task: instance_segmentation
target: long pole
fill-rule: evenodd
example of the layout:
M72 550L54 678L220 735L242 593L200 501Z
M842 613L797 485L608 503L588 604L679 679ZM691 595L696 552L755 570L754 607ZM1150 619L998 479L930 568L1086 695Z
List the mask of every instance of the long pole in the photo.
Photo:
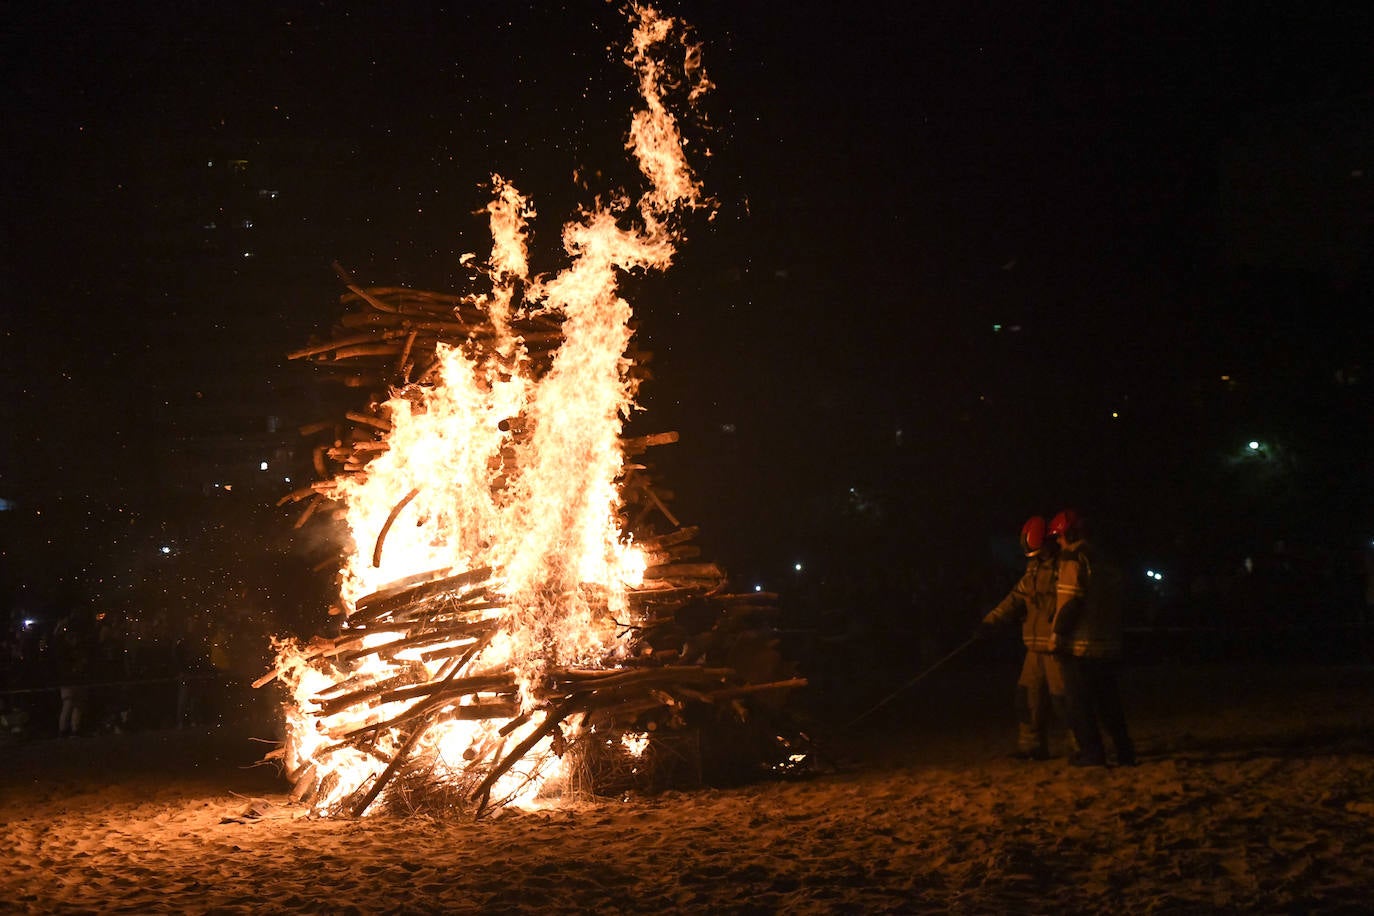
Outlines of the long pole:
M857 724L884 706L889 702L924 679L979 640L980 636L974 635L949 653L880 701L871 708L851 721L849 727Z

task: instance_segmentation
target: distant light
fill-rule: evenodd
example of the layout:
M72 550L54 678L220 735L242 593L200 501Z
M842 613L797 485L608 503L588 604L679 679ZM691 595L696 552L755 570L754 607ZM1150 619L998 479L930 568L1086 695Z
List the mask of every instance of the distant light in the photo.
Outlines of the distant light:
M1003 330L1003 325L999 323L995 323L992 327L994 333L999 333Z
M246 258L251 258L253 255L251 251L246 251L244 252L243 253L243 257Z
M1111 414L1112 418L1119 418L1119 412L1115 411L1114 410Z
M757 592L761 592L763 588L763 586L757 583L754 587L754 591Z
M167 555L171 553L171 547L165 545L159 548L162 554Z
M291 478L289 477L284 477L283 479L285 483L291 483Z
M265 471L268 469L268 461L262 461L259 466L260 470Z
M25 618L23 621L23 627L27 629L33 626L37 622L31 618Z
M1146 570L1146 575L1148 578L1152 578L1155 576L1155 572L1152 570Z
M800 573L803 569L803 564L799 562L794 564L794 570Z
M1261 443L1256 440L1251 440L1248 444L1249 450L1253 451L1257 451L1261 448Z

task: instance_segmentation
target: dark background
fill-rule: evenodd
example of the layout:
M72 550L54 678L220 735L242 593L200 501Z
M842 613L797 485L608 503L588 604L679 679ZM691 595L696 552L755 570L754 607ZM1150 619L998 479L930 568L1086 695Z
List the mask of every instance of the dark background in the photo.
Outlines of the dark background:
M670 4L695 25L716 90L688 135L717 218L692 222L675 267L625 283L655 368L632 432L680 431L681 443L654 454L679 518L702 526L701 545L745 587L783 590L800 608L798 629L876 632L895 647L961 636L1017 577L1016 533L1027 515L1078 506L1136 583L1136 623L1216 626L1315 619L1339 627L1362 622L1371 538L1371 255L1374 239L1374 87L1367 56L1374 10L1364 4L1131 2L1107 5L884 3ZM456 288L460 253L487 251L483 184L497 171L536 200L536 267L556 268L558 228L577 205L629 178L621 144L634 98L617 50L628 34L617 6L578 4L8 4L4 9L3 453L0 457L0 596L15 621L87 608L191 614L251 605L263 627L316 627L328 597L327 544L273 501L310 475L294 427L336 414L345 400L283 357L339 315L336 259L365 284Z

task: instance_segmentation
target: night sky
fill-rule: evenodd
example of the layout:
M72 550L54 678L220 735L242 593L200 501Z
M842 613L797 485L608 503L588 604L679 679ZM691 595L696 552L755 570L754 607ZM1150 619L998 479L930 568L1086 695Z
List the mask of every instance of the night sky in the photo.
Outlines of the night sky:
M682 518L703 524L702 544L740 573L765 581L797 562L845 570L982 568L1029 514L1080 505L1132 559L1208 556L1221 565L1280 538L1349 553L1373 536L1370 347L1374 235L1374 90L1368 54L1374 8L1364 4L1139 2L1091 5L937 3L667 4L694 24L715 89L688 135L717 217L691 222L675 268L625 284L656 371L632 431L680 430L683 442L657 460ZM336 405L283 356L338 316L336 260L364 284L454 288L460 253L487 251L483 185L495 171L534 197L536 266L555 267L557 230L575 206L630 179L621 145L634 97L617 51L628 33L617 5L588 3L9 4L4 11L4 391L0 401L6 599L48 577L91 580L114 535L139 545L227 512L222 501L186 507L187 482L278 413L286 427ZM266 506L289 484L251 491Z

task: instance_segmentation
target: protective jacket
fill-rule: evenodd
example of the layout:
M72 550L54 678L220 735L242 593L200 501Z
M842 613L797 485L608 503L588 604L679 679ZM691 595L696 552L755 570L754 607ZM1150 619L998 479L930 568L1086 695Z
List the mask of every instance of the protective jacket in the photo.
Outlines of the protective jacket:
M1122 613L1120 597L1120 571L1104 558L1084 539L1066 545L1059 553L1056 587L1056 603L1052 627L1057 638L1059 649L1075 656L1089 658L1117 658L1122 650Z
M1022 623L1022 636L1025 647L1031 651L1048 652L1053 617L1056 609L1056 559L1046 551L1042 550L1027 558L1026 571L1008 595L982 619L984 623L995 624L1019 619Z

